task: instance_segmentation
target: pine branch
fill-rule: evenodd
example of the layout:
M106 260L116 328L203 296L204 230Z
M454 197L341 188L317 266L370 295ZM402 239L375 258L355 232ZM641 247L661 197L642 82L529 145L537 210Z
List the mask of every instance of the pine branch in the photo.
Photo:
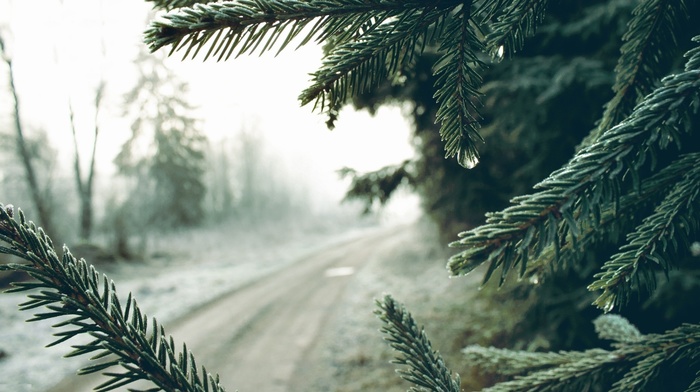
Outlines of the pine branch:
M32 310L40 307L47 308L47 312L35 314L29 321L34 321L61 318L53 327L61 330L55 334L56 340L49 345L56 345L79 335L88 334L95 339L86 344L78 345L67 356L92 354L91 360L98 360L114 354L104 361L90 365L80 370L80 374L100 372L111 366L120 365L125 371L121 373L105 372L109 379L95 389L99 391L108 391L138 380L148 380L157 386L156 390L197 392L224 391L216 377L209 375L203 367L200 374L192 355L185 347L178 352L171 337L167 337L163 328L154 317L149 327L149 318L141 312L135 300L129 295L123 308L117 294L115 284L83 260L76 260L65 247L63 257L59 259L49 238L19 211L16 221L13 206L0 206L0 238L8 247L0 246L0 253L15 255L29 262L25 264L0 265L0 270L13 270L24 271L39 281L16 283L9 293L40 289L28 295L29 300L20 305L21 310Z
M663 75L669 61L675 55L679 30L683 27L688 18L688 11L684 0L647 0L640 3L633 11L633 17L628 24L628 29L623 38L624 43L621 48L621 55L615 68L616 76L616 81L613 88L615 95L606 105L606 109L599 124L583 145L589 144L610 128L622 121L642 98L651 92L654 86Z
M394 349L402 354L393 363L409 366L407 370L402 369L398 371L402 378L420 387L411 389L411 391L429 391L460 392L460 380L458 375L453 379L449 370L445 365L439 353L433 351L430 343L423 329L419 329L411 315L403 306L395 301L392 297L387 295L383 300L376 302L379 309L374 312L386 325L380 330L387 335L386 339Z
M700 326L688 324L661 334L642 335L624 318L612 315L604 315L595 320L596 329L602 338L615 338L614 350L593 349L579 352L540 353L470 346L463 351L470 362L482 369L515 378L482 390L482 392L529 391L609 390L614 392L631 391L646 391L650 387L663 385L663 377L674 377L673 366L697 372L700 365L697 359L700 354ZM527 373L524 377L517 375Z
M409 1L345 0L332 2L317 0L303 2L296 0L240 0L235 2L197 5L172 12L153 22L146 33L145 40L152 50L170 45L173 52L184 49L186 57L195 57L203 48L208 47L204 58L228 59L231 55L284 49L297 37L302 38L299 47L313 41L333 41L330 51L325 57L321 68L313 74L313 84L298 97L303 105L314 102L314 107L328 112L331 127L340 107L352 96L367 92L389 78L393 77L430 43L439 42L443 56L436 65L436 98L440 105L438 116L447 157L457 156L458 163L471 168L478 160L477 142L483 140L478 132L477 107L481 79L477 71L483 65L476 55L483 50L471 21L471 3L454 0Z
M482 392L541 391L555 391L588 390L594 384L601 386L611 383L613 377L622 375L629 369L630 365L621 361L622 357L619 353L601 349L593 349L580 352L574 351L564 351L556 353L545 353L500 349L491 347L469 346L463 350L468 361L483 370L501 375L517 377L509 381L501 382L491 387L483 389Z
M601 380L608 380L619 374L624 374L626 368L615 365L619 358L603 350L588 350L579 360L575 360L544 370L534 372L524 376L517 377L513 380L499 383L491 387L483 389L482 392L548 391L562 391L587 390L591 384L602 383Z
M437 79L435 83L436 91L435 97L439 105L435 121L441 124L440 135L445 144L446 157L456 156L459 164L467 168L473 168L478 162L479 154L476 146L476 142L484 142L478 131L478 109L476 105L480 94L478 90L481 84L482 80L476 69L481 69L483 64L476 55L483 50L483 46L477 37L471 24L471 10L466 5L459 9L446 29L446 35L442 42L439 51L444 53L435 66L435 72Z
M512 55L523 47L525 38L533 36L538 26L543 22L549 0L510 0L509 4L503 5L504 1L496 1L492 0L485 3L483 10L486 17L492 18L494 14L497 20L492 26L492 30L486 39L488 49L496 58L501 58L505 55Z
M476 345L471 345L462 350L468 362L478 364L479 368L489 372L493 372L506 376L514 376L560 366L566 366L572 363L587 360L597 360L604 359L611 354L607 351L602 349L594 349L582 352L571 351L551 352L544 353L540 352L516 351L491 347L484 347Z
M619 252L603 265L602 272L596 275L597 280L589 286L589 290L604 290L593 304L608 311L617 306L621 306L627 303L631 294L635 292L644 295L651 293L656 287L655 272L660 269L667 273L676 266L673 261L682 254L688 252L693 236L700 234L700 207L700 152L684 157L694 163L671 190L666 197L635 231L628 235L626 244L621 247Z
M622 234L627 233L633 228L635 212L660 202L670 187L674 186L683 175L698 165L698 154L688 154L681 157L641 183L641 189L630 190L626 195L620 197L617 203L607 204L599 209L598 217L591 223L581 222L575 225L570 225L577 231L560 232L560 237L566 239L556 251L553 246L545 248L539 257L528 264L526 272L520 275L527 276L536 275L559 266L572 265L579 261L586 249L591 249L598 244L606 242L618 242ZM577 219L580 214L574 214L572 218ZM505 280L505 275L500 278Z
M487 224L460 234L462 239L451 245L468 248L451 258L448 266L453 274L465 274L487 261L491 263L489 273L499 267L506 273L521 262L521 274L526 268L527 260L539 256L546 247L551 246L558 252L562 242L560 227L565 232L578 233L580 223L594 225L599 219L601 206L616 203L620 195L623 175L631 175L634 189L640 189L641 181L637 175L638 171L649 158L653 161L659 149L667 149L671 143L679 143L692 128L691 116L700 108L700 49L696 48L685 54L689 58L684 72L664 78L662 85L639 104L630 117L600 138L596 143L581 151L567 164L536 186L540 191L534 194L513 198L513 205L500 212L488 215Z
M498 12L503 10L507 7L506 3L508 3L512 0L485 0L476 4L475 15L479 15L483 21L488 21L495 17L498 13Z
M152 2L155 9L159 9L170 10L178 8L191 7L195 6L197 4L205 4L219 1L217 0L145 0L148 2Z
M451 9L426 7L422 9L413 9L405 12L395 19L379 25L371 27L371 31L361 34L355 39L337 43L325 57L321 68L312 74L314 84L301 93L299 99L303 105L315 101L315 106L332 110L338 108L351 97L368 91L375 87L409 63L436 34L431 28L440 29Z
M697 358L700 354L700 325L692 324L685 324L675 329L661 334L653 334L645 335L639 340L632 343L619 345L616 351L624 360L636 364L624 377L616 382L610 392L643 391L649 390L649 384L656 385L655 389L664 384L654 383L661 376L660 372L672 365L697 372L700 365ZM665 377L674 377L672 368L669 372Z
M350 168L343 168L339 172L341 178L351 178L351 183L343 200L359 200L365 203L364 213L370 213L375 205L384 206L395 192L398 189L403 185L413 186L415 175L413 166L414 162L407 160L397 165L392 165L386 166L378 170L361 174Z
M277 43L279 52L298 36L304 35L299 47L313 41L321 42L331 37L343 41L359 31L369 31L403 12L431 6L425 2L415 1L344 0L331 2L320 0L303 1L295 0L239 0L234 2L201 4L171 12L152 22L143 39L153 51L166 46L172 46L171 53L185 48L185 58L194 50L193 57L206 45L210 47L205 57L218 56L219 60L229 58L237 49L237 56L246 53L252 53L259 49L261 53L273 49ZM454 5L455 0L443 2ZM283 41L278 44L278 39L284 35ZM435 0L433 4L444 3Z

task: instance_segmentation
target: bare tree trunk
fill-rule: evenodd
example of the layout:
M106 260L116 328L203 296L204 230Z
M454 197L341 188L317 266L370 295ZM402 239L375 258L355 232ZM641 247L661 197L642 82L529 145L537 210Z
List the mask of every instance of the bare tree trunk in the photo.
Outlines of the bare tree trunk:
M6 52L3 38L0 35L0 54L3 60L8 66L10 90L14 101L14 122L16 133L17 152L20 157L24 167L27 184L36 209L39 217L40 225L47 234L54 238L56 233L53 228L52 215L48 203L40 189L35 171L32 162L31 155L27 147L20 116L20 108L19 101L14 80L14 75L12 61L11 57Z
M93 142L90 161L88 167L87 178L84 179L81 171L77 132L74 120L74 112L72 104L69 98L69 109L70 119L75 151L74 169L80 203L80 238L84 240L88 240L92 234L93 212L93 195L95 172L96 149L99 133L99 129L98 118L106 82L102 79L96 90L94 103L95 107L94 125Z

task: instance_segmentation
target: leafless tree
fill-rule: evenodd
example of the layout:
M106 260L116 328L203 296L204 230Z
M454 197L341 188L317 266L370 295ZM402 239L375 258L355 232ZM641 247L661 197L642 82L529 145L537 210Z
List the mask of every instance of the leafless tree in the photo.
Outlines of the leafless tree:
M20 114L20 102L18 97L14 74L12 58L5 46L5 41L0 33L0 56L7 66L8 72L9 89L13 99L14 105L13 111L14 119L14 125L16 137L16 151L23 166L27 185L39 218L40 224L46 232L56 238L49 201L41 189L34 165L33 166L31 152L26 139Z
M95 164L98 138L99 134L99 124L98 120L106 83L103 78L99 83L95 91L94 105L95 109L94 121L93 140L90 159L85 175L81 169L81 163L80 150L78 144L78 134L75 122L75 114L72 102L69 97L68 103L69 107L70 123L74 145L74 171L80 203L80 207L79 211L80 215L80 238L87 241L91 236L93 220L93 195L95 172Z

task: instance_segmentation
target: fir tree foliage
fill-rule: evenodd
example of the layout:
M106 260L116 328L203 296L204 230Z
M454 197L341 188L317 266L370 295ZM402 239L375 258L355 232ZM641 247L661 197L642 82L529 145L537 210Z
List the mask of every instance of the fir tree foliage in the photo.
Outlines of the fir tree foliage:
M484 262L489 262L489 269L484 279L488 280L497 267L501 267L504 274L519 264L521 276L525 274L528 260L539 256L545 249L552 247L557 261L562 246L569 243L574 247L582 231L589 227L596 228L601 222L603 209L617 209L621 197L640 193L644 179L639 177L647 162L657 171L656 157L663 150L680 150L683 141L693 141L693 118L700 107L700 81L698 77L700 61L700 47L686 53L688 60L684 71L663 79L662 84L641 102L627 119L604 134L592 145L582 150L568 163L537 185L538 193L518 197L513 200L514 205L500 212L490 214L485 225L461 234L463 238L453 245L468 248L450 259L449 268L455 274L467 273ZM591 288L607 290L596 303L608 310L623 303L628 293L629 285L614 285L609 276L605 283L597 283ZM697 235L697 212L692 205L694 195L682 195L691 201L686 215L677 219L688 220L684 227L686 231L685 249L689 249L688 236ZM692 189L693 171L678 186L683 190ZM633 260L627 259L629 263L624 266L617 264L619 268L637 272L639 267ZM663 216L675 204L661 203L657 215ZM650 250L665 251L666 247L655 242L646 245ZM609 294L612 285L623 291L617 294ZM657 241L667 241L663 234L654 237ZM670 268L670 262L659 265L666 270ZM633 252L645 253L638 246ZM693 154L685 159L697 159L697 155ZM670 195L672 201L679 201L677 196ZM643 285L650 284L648 278Z
M461 392L459 375L452 376L439 353L432 350L432 346L423 329L418 327L414 319L404 306L396 302L392 297L387 295L382 301L377 301L378 310L374 313L386 324L382 331L386 336L385 338L393 348L402 354L393 362L408 368L397 370L402 378L420 387L418 388L411 388L410 391L430 391Z
M574 391L603 390L615 392L661 390L697 390L698 379L695 373L699 365L697 352L700 348L700 325L686 324L660 334L641 334L629 321L617 315L608 314L599 317L594 323L600 338L611 341L612 349L595 348L583 351L542 352L520 351L479 346L468 346L463 350L466 360L477 365L481 370L513 378L482 390L491 392L538 391ZM438 380L449 376L450 372L440 358L426 358L427 353L435 355L424 332L416 327L416 322L403 306L387 295L378 305L377 315L386 323L383 329L389 342L400 354L397 363L410 366L408 371L400 371L401 376L415 384L427 388L414 390L447 391L459 391L459 387L446 384L439 384ZM688 368L694 369L689 377L687 372ZM431 373L430 382L423 381ZM662 384L660 380L675 380Z
M643 97L650 93L659 79L668 72L670 65L670 60L674 58L678 47L678 31L688 20L688 11L685 1L660 1L641 1L633 12L633 17L623 38L624 43L620 48L621 53L616 69L616 80L613 90L616 96L606 104L606 110L598 126L589 138L591 140L623 120Z
M591 389L591 379L595 380L595 384L605 390L617 392L629 391L666 390L678 390L683 382L694 382L692 377L679 376L678 371L689 363L696 368L698 364L695 355L683 358L689 352L698 352L698 338L699 326L687 324L664 333L643 335L625 319L616 315L604 315L595 320L596 330L601 338L612 341L612 350L592 349L580 352L575 351L552 353L530 352L518 352L509 350L471 346L464 349L465 357L485 369L516 377L511 381L500 383L483 391L511 391L534 390L562 391ZM659 384L660 372L667 378L678 377L678 383Z
M500 59L505 55L511 55L522 48L525 42L525 38L534 35L537 28L543 21L549 1L545 0L511 1L497 0L488 0L483 2L481 8L485 18L496 20L491 27L492 31L487 39L491 53Z
M192 7L196 4L204 4L214 2L218 0L145 0L154 3L155 7L164 9L168 10L176 8L188 7Z
M674 268L673 260L679 260L684 253L688 253L689 248L683 249L686 244L690 244L700 230L700 212L697 208L700 204L700 154L695 153L685 156L693 163L672 188L660 205L656 207L653 213L645 218L627 237L628 243L622 246L619 252L603 265L602 272L596 276L597 280L589 286L591 290L603 290L603 294L594 303L600 306L622 305L628 302L628 296L635 292L647 295L652 293L656 285L655 273L659 266L667 273Z
M515 198L511 207L489 215L485 225L461 234L463 239L453 244L467 249L450 260L449 267L454 274L464 274L486 261L489 265L485 281L500 267L501 284L509 270L519 266L521 277L534 265L544 269L573 265L586 247L607 237L627 233L620 250L605 263L588 289L603 292L594 303L607 311L622 307L635 297L645 298L655 289L658 272L668 273L689 255L693 241L700 233L698 158L697 118L700 105L700 48L696 47L685 53L686 63L683 70L662 78L677 46L677 33L682 30L688 15L684 2L641 2L634 12L618 64L614 98L608 103L602 122L573 159L538 185L536 193ZM583 352L533 353L478 347L465 349L469 361L480 366L488 363L496 373L517 377L486 389L490 391L553 390L588 390L594 386L612 391L649 390L698 390L698 325L688 324L661 334L642 335L624 319L610 315L595 323L600 337L615 340L612 351L596 349ZM639 216L649 203L654 207L649 214Z
M182 49L187 57L205 53L204 58L214 57L222 61L234 55L280 51L294 42L299 46L314 42L331 42L330 48L319 70L312 74L312 85L299 95L302 104L314 103L314 107L326 111L332 124L339 108L353 96L368 91L387 79L398 80L402 70L429 46L438 45L441 56L435 65L437 100L441 108L438 116L447 157L456 157L462 166L473 167L479 159L477 144L482 140L478 130L479 89L481 82L479 71L483 65L481 58L486 46L502 45L534 32L544 8L543 2L515 2L502 10L501 1L467 2L451 0L415 1L371 0L299 1L293 0L253 1L243 0L234 2L199 4L173 10L153 21L144 38L152 50L167 46L171 46L171 53ZM487 19L510 21L507 28L496 23L493 29L495 35L485 45L481 38L485 29L491 29ZM157 7L170 8L170 1L155 2Z
M480 132L485 141L479 149L481 163L467 172L453 159L444 159L443 146L435 121L438 108L433 97L435 80L431 67L441 56L437 54L437 47L427 49L410 68L403 70L401 82L386 81L374 90L353 98L353 106L373 112L381 105L399 105L410 108L416 156L411 163L413 174L409 180L410 188L419 194L426 213L439 224L446 241L452 240L455 233L481 223L485 212L503 209L513 196L530 192L532 186L571 158L575 148L590 131L590 127L602 114L602 106L610 97L610 90L615 78L613 68L618 56L619 43L635 4L628 0L597 1L573 4L556 2L551 5L547 16L524 50L503 61L488 64L480 75L483 80ZM367 178L383 178L384 169L360 174ZM351 186L347 193L362 197L362 189ZM374 195L368 192L365 196L368 202Z
M411 161L407 160L398 165L391 165L384 167L377 171L365 174L358 173L353 169L346 167L340 170L339 173L342 178L351 177L351 182L350 189L346 194L344 200L353 200L355 199L363 201L365 205L364 213L370 213L376 204L383 206L388 202L391 194L401 186L410 186L414 180L414 169Z
M28 292L28 300L20 305L21 310L30 311L45 307L45 312L37 312L29 321L56 319L56 339L50 346L67 341L78 335L87 335L93 338L89 343L74 345L68 357L91 355L91 364L81 369L78 374L103 372L108 380L96 387L96 391L110 391L139 380L151 381L155 387L147 390L206 392L224 391L219 382L219 378L208 373L204 367L199 368L193 356L184 343L180 349L155 318L150 318L140 310L134 298L129 294L123 305L117 293L115 284L82 259L78 260L72 256L68 248L63 248L63 256L59 257L50 238L31 221L27 221L21 209L15 212L13 205L0 206L0 240L7 246L0 246L0 253L16 256L28 262L23 264L2 264L0 269L25 271L36 281L16 283L8 292ZM111 367L120 365L123 371L117 372Z

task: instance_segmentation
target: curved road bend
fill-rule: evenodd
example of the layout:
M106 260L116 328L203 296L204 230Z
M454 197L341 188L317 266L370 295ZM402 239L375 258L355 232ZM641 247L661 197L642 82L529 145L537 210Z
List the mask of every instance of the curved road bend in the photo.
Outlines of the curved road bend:
M314 366L305 360L305 352L309 349L332 312L334 303L342 294L354 271L360 269L373 253L390 246L406 232L402 226L378 232L374 232L364 237L335 245L308 255L288 267L211 302L166 326L166 333L172 334L179 349L183 341L194 354L199 366L204 365L211 374L218 373L227 391L258 392L287 392L287 386L297 366ZM72 376L49 390L51 392L88 392L107 379L100 375ZM153 384L131 384L126 387L147 387Z

